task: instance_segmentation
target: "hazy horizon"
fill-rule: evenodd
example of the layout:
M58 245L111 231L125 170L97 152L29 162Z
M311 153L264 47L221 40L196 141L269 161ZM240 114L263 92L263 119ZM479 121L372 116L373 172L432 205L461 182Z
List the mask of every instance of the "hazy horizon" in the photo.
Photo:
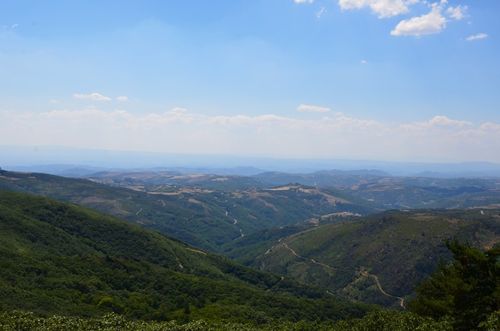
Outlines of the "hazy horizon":
M45 172L55 174L88 174L100 171L143 171L178 170L189 173L197 172L219 174L252 175L268 171L273 171L293 173L309 173L320 171L338 170L343 171L379 171L388 175L407 176L470 177L500 177L500 164L488 162L458 162L454 163L386 161L382 160L341 159L287 158L256 156L197 154L181 154L128 151L66 148L51 146L38 146L26 147L12 146L8 147L0 145L0 167L6 170Z

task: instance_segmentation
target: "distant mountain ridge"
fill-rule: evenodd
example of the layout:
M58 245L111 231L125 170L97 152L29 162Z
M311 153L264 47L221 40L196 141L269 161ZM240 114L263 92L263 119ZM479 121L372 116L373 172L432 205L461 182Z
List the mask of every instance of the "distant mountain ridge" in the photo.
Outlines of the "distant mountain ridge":
M272 171L292 173L309 173L322 170L335 169L348 171L362 169L376 169L394 176L414 176L427 172L443 178L451 177L455 178L464 177L500 177L500 164L488 162L430 162L359 160L331 159L302 159L242 156L236 155L203 155L171 154L133 151L121 151L71 148L58 146L16 146L0 145L0 167L11 170L20 170L34 172L47 172L58 175L62 174L38 168L24 169L16 168L22 165L39 166L48 164L69 165L73 168L90 167L104 168L104 170L117 169L124 171L128 169L154 170L154 168L165 170L185 169L191 173L197 169L207 173L242 175L253 175L255 171L263 172ZM233 171L240 168L238 172Z

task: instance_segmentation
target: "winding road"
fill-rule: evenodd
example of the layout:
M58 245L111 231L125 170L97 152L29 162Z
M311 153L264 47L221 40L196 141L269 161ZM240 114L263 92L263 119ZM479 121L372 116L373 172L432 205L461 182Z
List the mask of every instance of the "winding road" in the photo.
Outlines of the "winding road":
M282 238L278 240L278 244L270 248L266 251L264 255L268 254L276 247L281 246L288 250L292 255L300 259L305 260L329 270L334 271L339 269L323 263L319 262L312 258L309 258L302 256L296 252L293 248L289 247L287 243L282 241ZM392 295L386 292L383 288L379 280L378 276L371 274L363 268L360 273L363 277L372 278L375 282L377 288L382 295L396 299L397 299L401 308L406 309L405 300L403 297Z
M307 258L300 255L296 253L296 251L289 247L287 243L284 242L282 245L287 249L295 256L301 259L303 259L309 261L314 264L318 265L329 270L333 271L337 270L335 268L320 262L319 262L312 258Z
M402 297L392 295L386 292L382 287L378 278L378 276L369 273L365 270L362 270L361 273L362 276L369 278L369 277L373 278L379 291L384 295L389 297L397 299L401 308L406 309L405 303L405 299Z
M238 220L235 218L233 218L233 225L235 225L238 229L240 233L240 238L244 237L245 235L243 231L238 225ZM229 211L227 210L226 209L225 215L226 217L230 217L229 215Z

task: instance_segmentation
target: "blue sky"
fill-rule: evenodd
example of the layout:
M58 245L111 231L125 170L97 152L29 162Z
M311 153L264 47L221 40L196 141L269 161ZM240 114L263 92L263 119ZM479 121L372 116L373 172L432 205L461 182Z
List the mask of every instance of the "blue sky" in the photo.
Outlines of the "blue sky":
M495 143L500 137L500 47L498 41L500 1L353 0L141 1L42 1L3 0L0 8L0 139L7 145L61 144L73 147L147 150L163 152L214 153L307 157L445 161L480 160L500 161L500 143ZM387 148L366 147L371 143ZM436 139L440 143L430 147Z

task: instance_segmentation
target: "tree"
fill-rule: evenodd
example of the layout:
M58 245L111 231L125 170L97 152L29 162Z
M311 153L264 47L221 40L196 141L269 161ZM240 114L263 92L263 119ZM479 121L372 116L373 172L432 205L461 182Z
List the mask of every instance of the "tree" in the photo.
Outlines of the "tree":
M456 241L451 241L446 244L453 255L453 261L447 265L441 265L435 273L429 278L420 284L416 291L417 296L410 304L410 309L418 314L439 319L447 317L452 318L455 330L486 330L480 324L485 322L493 313L499 310L500 296L500 247L496 247L484 252L467 244L461 244Z

